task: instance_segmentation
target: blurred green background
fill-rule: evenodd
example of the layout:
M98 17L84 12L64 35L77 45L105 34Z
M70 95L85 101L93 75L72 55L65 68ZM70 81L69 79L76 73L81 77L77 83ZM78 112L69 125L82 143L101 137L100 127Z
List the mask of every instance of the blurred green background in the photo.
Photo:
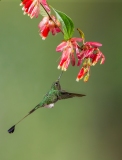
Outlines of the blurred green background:
M86 160L118 160L122 159L122 94L122 61L121 63L122 55L122 3L109 1L87 1L85 2L81 0L73 1L48 1L53 7L64 12L73 19L76 28L80 28L84 31L87 41L97 41L103 44L101 51L106 55L106 60L104 65L97 64L96 66L91 68L91 75L89 80L86 84L81 80L78 84L75 80L80 68L76 67L70 67L63 75L61 79L61 86L68 91L86 94L87 96L81 99L77 98L56 102L54 109L41 109L30 116L17 126L15 133L11 135L7 133L7 130L20 119L39 102L50 88L52 83L56 80L60 73L60 72L57 68L61 54L55 51L56 46L60 43L63 38L61 33L55 37L49 36L44 42L39 35L38 27L41 17L31 20L28 16L24 16L19 5L20 1L1 0L0 4L0 160ZM75 36L79 36L76 31Z

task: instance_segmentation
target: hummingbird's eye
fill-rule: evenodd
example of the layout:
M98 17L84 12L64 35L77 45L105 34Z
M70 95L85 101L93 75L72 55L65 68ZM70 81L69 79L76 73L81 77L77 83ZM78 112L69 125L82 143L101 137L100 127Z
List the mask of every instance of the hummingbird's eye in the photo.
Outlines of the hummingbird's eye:
M58 84L58 82L56 82L55 85L56 87Z

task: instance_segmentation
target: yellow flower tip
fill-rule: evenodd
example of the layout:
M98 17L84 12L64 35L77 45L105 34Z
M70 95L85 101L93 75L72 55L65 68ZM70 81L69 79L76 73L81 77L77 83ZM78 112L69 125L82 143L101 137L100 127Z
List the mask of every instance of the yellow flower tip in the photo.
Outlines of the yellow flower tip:
M21 6L24 4L20 3L20 7Z
M29 15L31 19L35 16L28 14L28 17Z
M79 79L77 77L76 81L79 82Z
M95 66L96 64L96 62L94 62L93 61L92 66Z
M84 82L87 82L89 80L84 79Z
M26 12L24 12L23 15L26 15Z
M45 40L46 38L47 37L42 37L42 40Z
M90 76L88 72L87 74L84 78L84 82L87 82L89 78L89 77Z
M82 81L87 82L88 81L88 77L84 77L84 80Z
M68 69L64 68L63 67L63 71L66 71Z
M61 68L60 65L56 68L59 69Z

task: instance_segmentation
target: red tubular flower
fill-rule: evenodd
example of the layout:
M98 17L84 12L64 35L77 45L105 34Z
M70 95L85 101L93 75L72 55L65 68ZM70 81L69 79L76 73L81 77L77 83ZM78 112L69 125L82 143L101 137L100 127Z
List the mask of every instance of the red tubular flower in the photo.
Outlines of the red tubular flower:
M59 64L58 69L62 68L62 70L66 71L69 65L70 61L70 54L69 53L71 52L71 48L69 47L67 47L63 52L61 59Z
M101 43L97 42L86 42L85 45L87 45L95 47L101 47L103 45Z
M79 52L79 46L77 42L77 41L80 42L83 40L80 38L72 38L67 41L64 41L60 44L57 46L56 51L58 52L62 52L62 56L58 67L59 70L60 68L65 71L66 71L70 63L70 60L73 67L75 65L75 61L74 50L75 49L77 55Z
M55 35L62 30L59 29L60 25L60 21L59 23L57 19L56 21L56 19L53 15L52 18L54 20L52 20L48 17L44 17L41 22L40 22L38 26L40 31L40 35L44 41L44 38L45 40L48 35L49 31L52 32L52 35Z
M27 15L31 17L30 18L36 17L37 18L40 12L40 3L44 6L48 13L49 11L50 13L50 9L48 5L47 4L46 0L22 0L21 4L19 5L24 7L22 9L24 12L24 14L29 14Z
M92 65L94 65L101 59L99 58L103 58L101 60L101 64L103 64L105 60L105 57L99 49L98 47L102 46L103 45L97 42L87 42L85 43L84 43L82 47L82 51L81 52L77 54L78 60L78 64L76 65L80 66L80 65L85 58L90 58L92 61Z
M98 53L94 54L93 53L92 60L92 64L93 66L98 62L101 57L102 54L99 50Z
M76 81L78 81L84 77L84 82L87 82L89 77L89 69L90 69L90 67L86 68L85 67L82 67L81 70L79 71ZM85 77L84 76L85 76Z
M84 60L86 58L91 58L93 56L94 58L94 54L98 52L99 52L98 46L99 47L103 45L97 42L87 42L85 43L84 43L82 47L82 51L77 55L78 59L78 65L77 63L78 67L81 63L83 59Z
M86 68L82 67L78 74L76 81L78 81L83 78L83 77L86 72L85 73L85 69Z
M85 42L81 48L81 52L80 52L77 54L78 60L77 66L80 66L82 62L83 61L84 61L83 66L78 74L76 81L78 81L84 77L84 82L87 82L89 78L89 75L90 67L93 66L101 59L101 64L103 64L105 60L105 57L99 49L98 47L102 46L102 44L97 42L86 42L86 44Z

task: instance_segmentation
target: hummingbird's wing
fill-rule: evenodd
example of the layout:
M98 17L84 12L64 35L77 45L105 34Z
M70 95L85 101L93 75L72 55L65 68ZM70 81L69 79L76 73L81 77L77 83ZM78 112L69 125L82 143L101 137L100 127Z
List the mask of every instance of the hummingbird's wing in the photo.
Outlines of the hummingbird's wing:
M60 91L61 95L59 99L59 100L64 99L76 97L82 97L86 95L82 94L74 93L67 92L63 90Z

